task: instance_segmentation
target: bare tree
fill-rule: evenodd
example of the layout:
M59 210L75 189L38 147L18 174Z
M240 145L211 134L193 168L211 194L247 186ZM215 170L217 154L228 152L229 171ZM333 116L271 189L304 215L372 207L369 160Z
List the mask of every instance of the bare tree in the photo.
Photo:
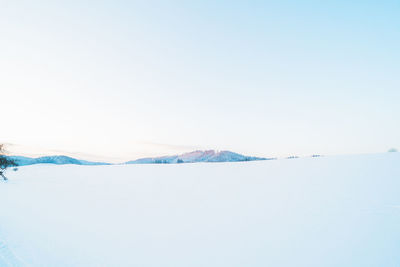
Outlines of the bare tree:
M4 173L8 167L18 166L14 160L12 160L5 156L4 144L0 144L0 175L5 181L8 180L4 174Z

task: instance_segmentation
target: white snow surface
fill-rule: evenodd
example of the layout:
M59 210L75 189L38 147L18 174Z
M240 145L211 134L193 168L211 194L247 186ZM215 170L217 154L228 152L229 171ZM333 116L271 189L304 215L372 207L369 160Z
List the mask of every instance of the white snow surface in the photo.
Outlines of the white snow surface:
M400 266L400 153L342 156L234 163L217 163L95 166L65 165L61 166L44 164L21 167L18 172L8 171L9 182L0 182L0 266L169 266L173 267L208 266L291 266L342 266L386 266Z

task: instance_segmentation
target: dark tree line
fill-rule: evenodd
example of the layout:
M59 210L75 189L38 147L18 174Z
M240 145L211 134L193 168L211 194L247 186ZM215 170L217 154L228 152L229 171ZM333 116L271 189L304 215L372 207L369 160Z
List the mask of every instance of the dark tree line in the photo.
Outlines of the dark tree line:
M15 166L17 166L16 162L6 157L5 154L4 145L2 144L0 144L0 175L5 181L8 180L4 174L7 168Z

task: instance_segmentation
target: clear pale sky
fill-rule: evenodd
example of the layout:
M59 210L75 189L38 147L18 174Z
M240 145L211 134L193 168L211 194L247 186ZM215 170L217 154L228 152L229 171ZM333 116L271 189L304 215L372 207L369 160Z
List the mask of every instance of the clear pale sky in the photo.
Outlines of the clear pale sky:
M0 0L0 79L2 120L0 142L14 144L8 148L18 154L41 153L53 154L74 153L82 158L133 159L139 157L178 153L199 149L225 149L256 156L272 156L385 152L392 147L400 147L400 1L38 1Z

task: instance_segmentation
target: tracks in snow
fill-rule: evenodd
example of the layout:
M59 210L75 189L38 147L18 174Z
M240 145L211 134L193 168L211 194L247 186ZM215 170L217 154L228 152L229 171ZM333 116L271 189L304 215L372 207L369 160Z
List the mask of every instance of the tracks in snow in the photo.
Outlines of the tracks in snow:
M9 267L20 267L27 266L26 264L22 264L24 263L19 259L17 255L15 255L11 249L1 240L0 241L0 266Z

